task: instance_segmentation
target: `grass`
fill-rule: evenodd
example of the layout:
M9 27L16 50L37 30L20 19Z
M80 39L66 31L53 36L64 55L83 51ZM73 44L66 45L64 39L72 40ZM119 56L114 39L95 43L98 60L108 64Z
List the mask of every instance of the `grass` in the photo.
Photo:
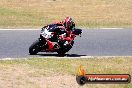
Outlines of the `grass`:
M60 87L76 88L80 86L76 83L75 77L77 73L77 68L81 65L83 65L83 68L86 69L86 73L89 74L128 74L132 75L132 57L95 57L93 58L81 58L75 59L77 58L72 59L60 58L62 59L56 58L33 58L22 60L24 59L14 60L1 60L0 63L0 87L3 88L13 88L11 87L20 88L47 88ZM132 86L132 84L87 84L82 87L84 88L88 88L86 87L95 88L131 88Z
M54 21L63 19L67 16L69 16L73 17L78 27L132 27L132 1L130 0L86 0L42 0L2 0L0 3L0 28L39 28Z

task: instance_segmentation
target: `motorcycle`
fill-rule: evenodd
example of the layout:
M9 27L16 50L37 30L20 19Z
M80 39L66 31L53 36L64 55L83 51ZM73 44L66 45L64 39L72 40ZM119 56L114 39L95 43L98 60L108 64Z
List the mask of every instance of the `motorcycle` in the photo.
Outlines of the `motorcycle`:
M63 40L63 39L66 35L66 30L65 32L64 28L59 27L55 24L51 24L49 25L48 25L42 28L41 30L40 37L34 42L33 43L29 48L29 54L31 55L35 55L39 52L57 52L58 54L58 55L62 56L66 55L64 54L69 51L72 47L74 43L74 38L77 36L81 36L82 30L80 29L76 29L76 27L73 31L72 29L72 34L74 37L73 39L69 41L67 40Z

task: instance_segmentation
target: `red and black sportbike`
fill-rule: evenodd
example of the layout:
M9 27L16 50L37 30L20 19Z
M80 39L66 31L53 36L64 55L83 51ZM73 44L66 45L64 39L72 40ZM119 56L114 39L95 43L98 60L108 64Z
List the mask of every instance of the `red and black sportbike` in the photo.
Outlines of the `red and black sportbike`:
M77 35L80 36L81 36L82 30L80 29L73 29L71 33L72 33L71 35L75 37L72 37L70 41L66 39L66 32L64 28L62 26L62 28L57 26L56 24L51 24L49 25L48 25L42 28L40 35L40 37L29 47L29 51L30 55L35 55L39 52L57 52L59 56L60 55L65 55L65 53L69 51L72 47L74 43L74 39Z

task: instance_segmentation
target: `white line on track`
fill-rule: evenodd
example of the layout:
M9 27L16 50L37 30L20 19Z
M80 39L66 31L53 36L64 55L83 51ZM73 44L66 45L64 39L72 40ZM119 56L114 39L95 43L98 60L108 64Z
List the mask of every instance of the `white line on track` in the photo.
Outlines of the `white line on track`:
M41 30L41 28L31 29L3 29L1 28L0 30L4 30L2 31L6 30L10 30L15 31L16 30L18 31L21 30L19 31L24 30ZM85 28L88 29L125 29L123 28Z
M110 58L123 57L132 57L132 56L86 56L74 57L56 57L52 56L54 57L35 57L38 58L52 58L65 59L82 59L95 58ZM31 56L30 58L32 58Z
M12 31L16 31L29 30L41 30L41 28L39 29L0 29L0 30L4 31L7 30Z
M125 29L123 28L98 28L101 29Z
M95 58L99 59L104 58L112 58L125 57L123 58L128 57L132 57L132 56L87 56L73 57L56 57L52 56L54 57L50 56L52 57L32 57L20 58L22 57L18 58L0 58L0 60L23 60L35 58L43 58L47 59L45 58L54 59L63 59L61 60L66 59L91 59Z

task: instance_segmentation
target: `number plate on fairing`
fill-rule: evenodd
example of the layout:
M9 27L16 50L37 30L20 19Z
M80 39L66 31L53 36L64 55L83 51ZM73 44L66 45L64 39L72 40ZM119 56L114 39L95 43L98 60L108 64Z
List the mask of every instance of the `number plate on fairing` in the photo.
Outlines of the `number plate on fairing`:
M53 32L49 32L46 27L42 32L41 30L41 35L46 38L47 38L47 39L52 37L51 33Z

